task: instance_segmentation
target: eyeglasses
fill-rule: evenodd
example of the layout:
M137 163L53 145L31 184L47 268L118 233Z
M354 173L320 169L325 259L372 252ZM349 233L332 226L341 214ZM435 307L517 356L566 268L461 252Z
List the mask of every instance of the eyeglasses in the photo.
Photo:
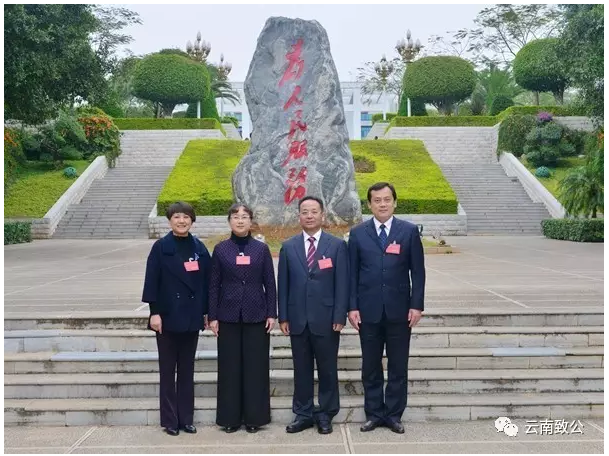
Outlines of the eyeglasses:
M231 220L238 221L236 220L241 220L245 221L250 220L250 216L230 216Z

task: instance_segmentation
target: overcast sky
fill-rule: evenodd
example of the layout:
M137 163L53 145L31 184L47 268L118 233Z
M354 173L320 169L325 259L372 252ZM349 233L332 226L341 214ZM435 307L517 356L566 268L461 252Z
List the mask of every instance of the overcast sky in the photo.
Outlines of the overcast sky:
M228 79L235 81L244 81L255 49L257 39L267 19L276 16L317 20L327 31L332 53L341 81L354 81L359 66L368 61L378 61L384 52L389 59L396 56L395 45L398 39L405 37L407 28L411 28L413 40L419 39L424 46L431 35L442 35L446 32L463 28L471 28L477 13L488 5L244 5L141 5L133 4L124 6L138 13L143 22L126 30L135 40L127 47L137 55L145 54L172 47L185 48L187 40L195 41L197 32L201 31L203 40L210 42L212 49L208 60L218 63L221 52L234 67Z

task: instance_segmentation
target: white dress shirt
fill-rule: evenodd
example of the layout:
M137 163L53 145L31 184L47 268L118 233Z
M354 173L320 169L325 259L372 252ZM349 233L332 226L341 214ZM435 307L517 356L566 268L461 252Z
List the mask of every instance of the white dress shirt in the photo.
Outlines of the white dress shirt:
M391 218L384 223L385 227L385 233L389 236L390 231L393 220L393 215ZM380 227L382 223L375 218L373 218L376 230L378 236L380 236L381 231Z
M311 236L305 232L303 231L304 240L305 252L305 257L307 256L310 244L309 239ZM314 246L315 244L315 250L317 251L318 246L322 231L321 229L311 237L315 238Z

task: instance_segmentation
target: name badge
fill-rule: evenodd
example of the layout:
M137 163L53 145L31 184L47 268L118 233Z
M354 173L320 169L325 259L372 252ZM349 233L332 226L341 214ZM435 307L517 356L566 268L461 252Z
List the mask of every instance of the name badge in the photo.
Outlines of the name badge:
M184 262L185 271L191 272L195 271L199 271L199 266L198 261L188 261Z
M400 254L400 244L396 244L395 242L393 243L388 245L386 252L390 254Z
M332 260L331 258L323 258L318 261L319 267L321 270L331 268L333 267Z
M241 255L236 257L236 264L239 265L250 265L250 256L243 256Z

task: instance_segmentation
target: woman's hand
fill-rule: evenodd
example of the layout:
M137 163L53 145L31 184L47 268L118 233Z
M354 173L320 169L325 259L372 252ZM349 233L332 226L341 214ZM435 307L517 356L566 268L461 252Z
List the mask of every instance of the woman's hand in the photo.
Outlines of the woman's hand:
M219 333L219 322L218 320L214 320L209 322L209 327L217 338L218 335Z
M275 319L273 318L267 318L266 323L266 324L267 333L270 333L273 328L275 324Z
M160 334L162 334L162 320L160 316L161 315L155 314L157 315L152 315L150 318L150 325L152 329Z

